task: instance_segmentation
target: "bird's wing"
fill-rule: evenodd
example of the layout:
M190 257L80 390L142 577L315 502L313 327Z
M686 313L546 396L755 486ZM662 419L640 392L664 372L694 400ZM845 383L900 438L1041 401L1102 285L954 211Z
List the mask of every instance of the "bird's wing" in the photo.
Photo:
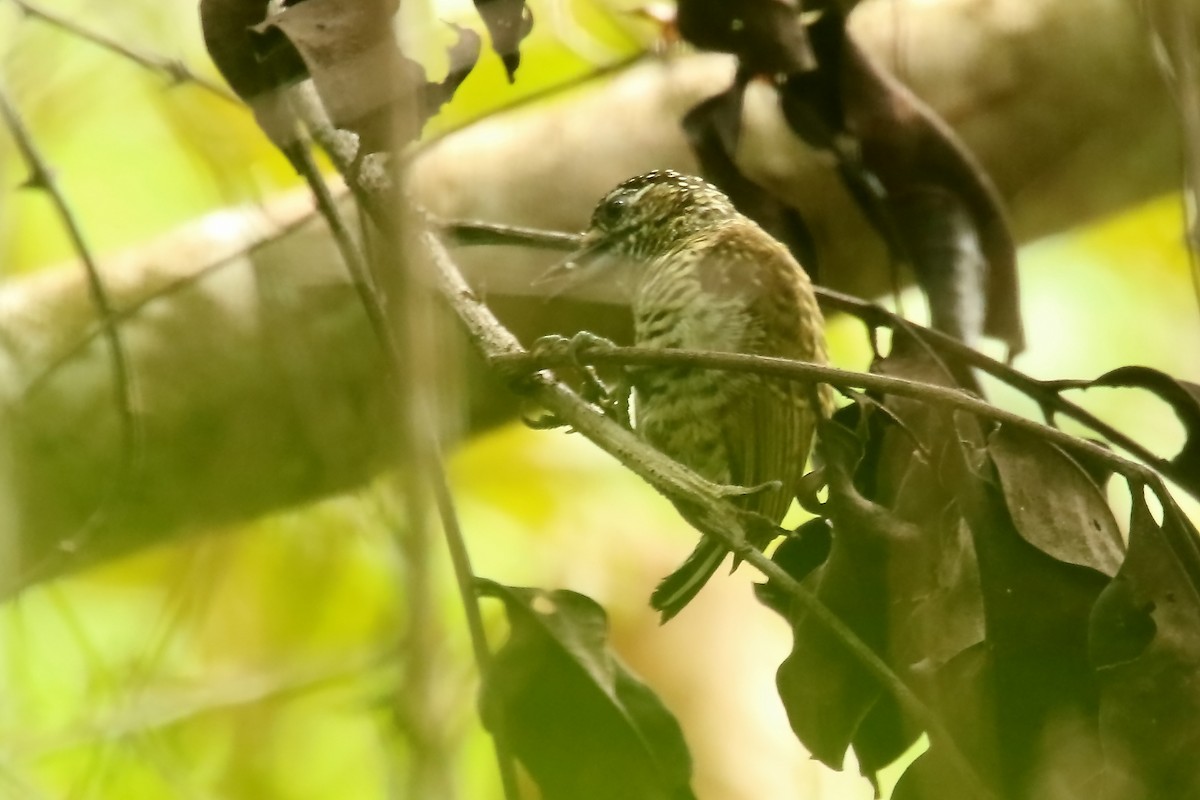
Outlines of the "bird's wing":
M750 221L742 219L716 228L710 234L697 268L704 291L718 302L724 299L745 309L748 335L729 350L747 353L825 363L824 323L808 278L786 249ZM731 377L730 401L721 423L729 457L732 483L748 486L779 480L783 488L755 493L741 500L744 506L779 522L790 505L807 460L815 426L810 389L801 383L741 375Z

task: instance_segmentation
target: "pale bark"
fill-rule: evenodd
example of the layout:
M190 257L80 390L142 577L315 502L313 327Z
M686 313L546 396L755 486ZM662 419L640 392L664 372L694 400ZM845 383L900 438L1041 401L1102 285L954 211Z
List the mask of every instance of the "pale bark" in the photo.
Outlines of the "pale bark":
M236 224L200 223L186 236L106 266L117 307L139 307L120 326L135 373L140 429L135 488L122 494L81 542L78 535L98 507L119 458L120 432L103 338L73 348L97 324L79 271L71 268L12 281L0 290L0 391L6 401L1 468L6 474L0 596L37 580L167 539L359 486L386 467L389 434L377 346L321 226L281 238L185 286L146 300L177 280L197 275L238 242L251 241L273 228L247 211ZM1022 242L1067 228L1173 188L1180 179L1175 113L1151 55L1149 33L1128 0L943 0L864 6L855 26L863 41L948 119L990 170L1011 208L1015 229ZM731 65L721 56L677 56L641 64L608 81L480 123L439 143L424 155L413 176L418 195L438 213L569 230L581 227L595 199L618 180L650 167L695 168L676 122L695 102L723 88ZM826 169L783 132L765 89L754 89L740 158L746 170L805 211L828 255L823 275L835 286L869 294L888 284L880 250ZM524 294L530 276L547 257L482 248L466 257L474 280L525 340L552 330L619 335L623 316L610 305L542 301ZM505 417L513 401L455 341L446 347L446 360L465 360L472 429Z

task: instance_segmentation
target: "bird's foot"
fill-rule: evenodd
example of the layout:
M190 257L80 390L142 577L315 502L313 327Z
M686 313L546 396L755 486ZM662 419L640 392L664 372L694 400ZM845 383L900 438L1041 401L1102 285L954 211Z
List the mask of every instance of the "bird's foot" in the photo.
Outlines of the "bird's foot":
M586 331L581 331L569 337L557 334L551 334L540 337L535 341L530 349L531 354L536 358L550 358L557 359L566 356L573 364L582 368L586 362L586 351L591 350L616 348L616 344L608 339Z
M615 342L586 331L581 331L570 337L553 334L541 337L533 343L531 352L535 358L544 357L561 358L564 354L579 372L581 379L580 395L584 400L600 409L605 415L627 428L631 427L629 416L629 403L630 387L626 381L620 381L611 387L602 380L593 366L586 363L586 350L616 348Z

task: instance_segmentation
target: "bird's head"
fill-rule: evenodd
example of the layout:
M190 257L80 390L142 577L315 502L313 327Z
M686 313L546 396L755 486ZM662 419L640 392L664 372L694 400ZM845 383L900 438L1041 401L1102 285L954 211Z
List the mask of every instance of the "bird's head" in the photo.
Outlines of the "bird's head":
M596 207L578 249L537 279L537 283L559 291L574 287L603 275L612 275L616 268L636 267L668 252L688 237L722 220L729 219L738 213L729 199L718 189L702 179L670 170L657 170L628 179L606 194Z

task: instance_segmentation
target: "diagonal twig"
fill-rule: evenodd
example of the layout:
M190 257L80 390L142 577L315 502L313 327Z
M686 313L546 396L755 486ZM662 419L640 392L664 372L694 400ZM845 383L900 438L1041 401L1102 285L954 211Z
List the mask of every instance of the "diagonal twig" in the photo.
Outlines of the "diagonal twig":
M132 47L117 39L83 26L71 19L46 9L30 0L9 0L27 15L40 20L69 34L98 46L165 77L173 84L190 83L222 99L238 105L243 105L241 100L226 88L195 73L180 61Z
M133 482L137 465L137 456L141 442L141 431L137 413L137 388L126 350L121 338L116 313L95 258L87 244L77 217L58 185L52 170L37 146L24 120L12 102L4 84L0 84L0 113L29 171L28 186L46 192L63 224L84 268L90 298L96 309L108 347L112 364L114 401L121 429L121 450L118 467L111 475L107 489L98 506L73 542L62 544L68 550L87 537L99 523L106 509L123 489Z
M546 368L587 364L681 366L751 373L805 382L825 383L841 388L862 389L912 398L962 411L1030 432L1055 445L1102 464L1128 479L1140 482L1153 482L1157 476L1151 469L1126 459L1097 444L997 407L964 390L885 375L859 372L783 358L724 352L611 346L595 343L574 344L567 340L563 348L539 347L528 353L498 355L491 359L495 365L510 372L516 368L531 371Z

